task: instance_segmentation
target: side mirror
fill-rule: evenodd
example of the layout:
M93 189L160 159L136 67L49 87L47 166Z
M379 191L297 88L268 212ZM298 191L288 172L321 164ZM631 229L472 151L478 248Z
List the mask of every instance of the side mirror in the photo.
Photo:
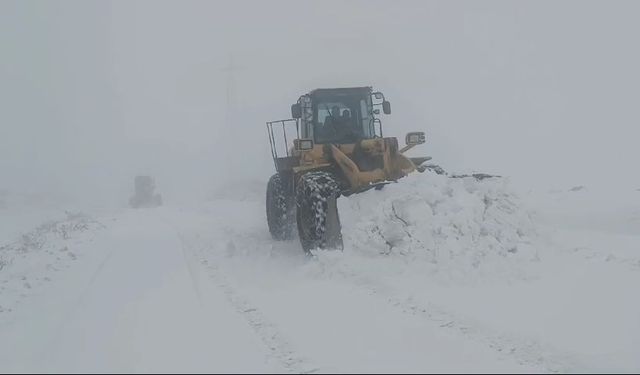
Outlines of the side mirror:
M383 108L384 115L385 114L391 114L391 107L390 102L385 100L382 104Z
M302 116L302 111L300 103L296 103L291 106L291 112L292 118L297 119L301 118Z
M314 143L312 139L294 139L294 149L297 151L307 151L313 149Z
M423 132L411 132L406 135L406 139L405 139L407 146L412 146L421 144L425 143L425 133Z

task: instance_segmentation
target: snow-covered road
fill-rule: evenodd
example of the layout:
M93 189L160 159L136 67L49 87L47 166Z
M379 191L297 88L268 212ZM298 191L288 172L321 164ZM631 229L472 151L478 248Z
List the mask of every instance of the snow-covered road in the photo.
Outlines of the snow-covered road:
M183 248L177 233L153 212L130 212L120 216L97 235L87 256L56 282L55 286L23 305L15 323L3 329L0 352L2 371L111 372L190 372L222 371L251 372L280 369L276 364L268 363L268 351L255 336L244 320L226 302L222 292L203 279L191 256Z
M200 206L120 211L88 218L69 218L40 227L19 239L3 238L0 244L0 317L0 372L313 372L521 372L640 371L640 302L635 298L640 279L640 233L633 231L637 205L601 215L594 211L587 227L584 201L569 207L575 195L564 197L565 211L557 201L546 207L538 201L522 203L501 184L443 180L436 176L422 175L398 185L347 199L341 198L345 243L345 252L321 252L310 258L303 255L297 241L273 242L265 226L263 195L236 191ZM524 209L533 204L540 212Z

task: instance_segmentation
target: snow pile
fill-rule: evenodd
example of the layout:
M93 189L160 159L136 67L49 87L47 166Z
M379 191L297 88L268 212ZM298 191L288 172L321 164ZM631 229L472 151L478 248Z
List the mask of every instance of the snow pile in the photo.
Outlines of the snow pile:
M51 280L53 273L67 267L69 262L76 260L78 256L74 251L74 247L80 239L80 234L84 232L91 232L104 226L84 214L76 213L67 213L67 219L47 222L24 234L14 241L0 246L0 312L11 311L11 306L27 295L32 290Z
M516 275L519 271L515 265L539 260L538 252L532 243L536 236L536 229L529 212L523 209L516 194L510 190L507 179L492 178L479 181L473 178L450 178L432 173L413 174L403 179L399 183L387 185L380 191L372 190L365 193L338 199L346 253L353 253L369 258L389 257L403 259L409 264L440 274L446 274L447 279L464 279L471 274L479 272L490 275L502 271Z

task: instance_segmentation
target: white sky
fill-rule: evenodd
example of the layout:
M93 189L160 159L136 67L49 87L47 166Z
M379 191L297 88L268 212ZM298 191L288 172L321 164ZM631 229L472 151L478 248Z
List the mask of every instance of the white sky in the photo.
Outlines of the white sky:
M227 1L0 1L0 188L52 192L107 201L126 201L135 173L154 173L159 189L171 198L202 196L230 177L224 173L216 173L218 164L230 165L242 171L237 178L265 179L273 172L264 122L289 117L289 108L301 94L318 87L371 85L384 92L392 104L394 114L383 118L386 134L403 138L407 130L427 131L428 142L421 150L447 169L462 171L477 170L503 174L523 184L564 186L601 184L613 190L640 188L638 137L640 118L640 25L637 21L640 3L615 1ZM235 102L231 124L226 124L226 66L231 55L239 67L235 77Z

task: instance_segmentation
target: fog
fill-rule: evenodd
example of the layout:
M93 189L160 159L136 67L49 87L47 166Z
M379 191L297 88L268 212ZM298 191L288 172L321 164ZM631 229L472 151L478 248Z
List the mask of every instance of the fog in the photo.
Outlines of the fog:
M640 51L638 45L638 2L540 1L309 1L5 1L0 2L0 189L45 193L56 199L125 206L136 174L153 174L166 202L208 198L216 190L244 180L265 181L274 171L264 122L290 117L290 106L302 94L318 87L370 86L383 91L392 104L393 114L382 118L386 135L402 138L407 131L426 131L428 143L413 153L431 155L435 162L453 171L482 171L504 175L523 185L568 188L575 185L602 185L612 190L640 188L636 164L639 158Z

